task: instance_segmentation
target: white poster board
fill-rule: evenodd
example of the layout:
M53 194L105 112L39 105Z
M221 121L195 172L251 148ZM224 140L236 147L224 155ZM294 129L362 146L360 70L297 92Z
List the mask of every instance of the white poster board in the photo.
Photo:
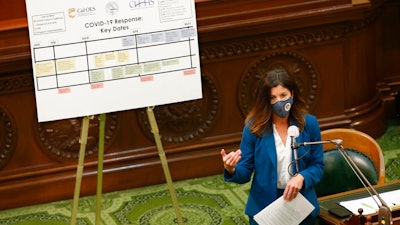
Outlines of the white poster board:
M202 98L201 78L198 45L197 30L194 0L26 0L27 16L28 20L38 121L41 122L106 113L191 100Z

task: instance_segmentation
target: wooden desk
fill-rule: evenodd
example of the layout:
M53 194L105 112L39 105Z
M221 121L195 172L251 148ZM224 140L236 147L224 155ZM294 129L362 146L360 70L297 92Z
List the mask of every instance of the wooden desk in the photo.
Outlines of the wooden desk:
M354 215L347 218L342 219L335 216L329 213L328 210L332 208L338 207L338 202L343 201L366 197L370 196L364 187L359 189L353 190L336 194L331 195L318 198L321 210L320 209L319 219L320 225L359 225L358 215ZM394 181L383 184L374 186L378 193L381 193L393 190L400 189L400 181ZM400 225L400 210L392 211L393 225ZM372 224L377 224L377 214L372 214L372 220Z

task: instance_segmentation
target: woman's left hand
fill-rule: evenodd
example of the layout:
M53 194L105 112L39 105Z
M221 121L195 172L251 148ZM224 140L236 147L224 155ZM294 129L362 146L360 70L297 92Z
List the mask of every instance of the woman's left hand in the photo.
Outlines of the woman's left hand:
M301 189L303 185L304 179L304 178L301 174L297 174L290 179L284 191L283 196L284 200L289 201L290 201L296 197L298 193Z

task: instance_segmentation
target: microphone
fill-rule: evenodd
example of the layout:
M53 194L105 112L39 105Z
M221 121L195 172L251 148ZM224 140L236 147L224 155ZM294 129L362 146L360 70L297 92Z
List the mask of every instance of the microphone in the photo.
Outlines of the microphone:
M392 214L390 208L385 201L381 198L379 194L369 181L355 163L352 159L347 153L342 145L342 141L341 140L337 143L330 142L334 144L335 144L337 148L346 161L358 178L372 198L375 201L379 208L378 213L378 225L383 225L387 224L392 225L393 223ZM373 193L381 203L380 206L372 194Z
M290 126L288 130L288 135L292 138L291 145L295 155L296 167L298 171L297 154L297 148L301 146L305 146L317 144L328 144L330 143L335 145L347 163L360 181L369 194L379 207L378 214L378 225L383 225L387 224L392 225L393 221L391 210L385 201L381 198L379 194L355 163L345 150L342 144L344 140L340 139L336 139L323 141L309 142L296 143L295 139L299 134L299 129L295 126ZM377 200L373 197L373 193L377 198L381 204L378 204Z
M295 137L296 139L299 135L299 130L297 126L293 125L290 125L288 129L288 135L290 136L291 140L291 147L293 151L294 155L294 159L296 168L296 175L299 171L298 158L298 152L297 150L299 146L296 142Z
M328 144L330 143L336 145L341 145L343 141L342 139L336 139L332 140L322 141L310 142L306 142L296 143L297 148L298 147L302 146L306 146L318 144Z
M297 126L293 125L291 125L290 127L289 125L288 132L288 136L292 137L291 138L291 148L293 149L297 149L299 147L296 142L295 137L296 139L299 135L299 130Z

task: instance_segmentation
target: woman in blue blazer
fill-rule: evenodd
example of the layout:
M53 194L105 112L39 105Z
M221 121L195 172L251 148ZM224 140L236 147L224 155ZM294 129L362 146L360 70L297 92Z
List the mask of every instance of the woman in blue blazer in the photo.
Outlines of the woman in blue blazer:
M314 224L319 212L319 206L314 187L321 179L324 167L323 160L323 152L321 144L298 147L298 158L297 163L291 147L292 140L290 136L294 136L297 143L304 142L312 142L321 140L320 128L316 117L306 113L305 103L293 78L282 68L269 71L258 87L255 104L246 118L239 150L227 153L222 149L221 154L224 165L224 177L226 181L242 184L252 181L245 212L249 217L250 225L257 224L253 216L281 196L287 201L294 199L299 191L315 208L311 213L301 224L303 225ZM288 133L288 128L294 124L300 132L294 135Z

